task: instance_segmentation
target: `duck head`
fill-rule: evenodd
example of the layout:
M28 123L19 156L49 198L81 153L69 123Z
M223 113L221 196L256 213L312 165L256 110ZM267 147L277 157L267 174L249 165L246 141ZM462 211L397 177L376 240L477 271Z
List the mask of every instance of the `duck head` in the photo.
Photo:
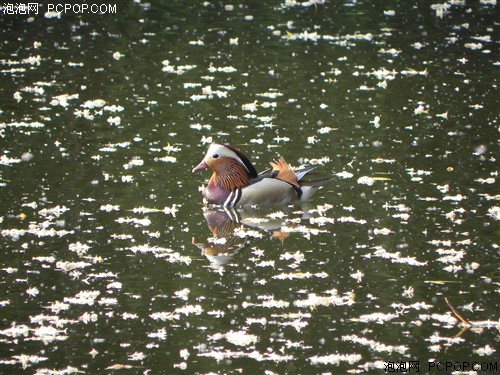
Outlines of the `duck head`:
M257 172L252 164L245 155L231 146L226 144L212 143L208 149L203 159L192 171L193 173L210 168L213 172L209 184L217 185L228 191L246 186L251 178L257 177Z
M233 147L226 144L212 143L208 149L204 158L192 171L193 173L210 168L215 171L219 170L224 164L237 162L242 167L246 170L250 177L257 177L257 172L247 157Z

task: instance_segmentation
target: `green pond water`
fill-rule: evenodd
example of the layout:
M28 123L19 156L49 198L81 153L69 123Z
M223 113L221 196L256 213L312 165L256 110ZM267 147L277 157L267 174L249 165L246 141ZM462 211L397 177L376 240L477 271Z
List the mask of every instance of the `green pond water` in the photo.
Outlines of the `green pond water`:
M500 194L499 184L500 130L498 103L499 82L498 5L495 1L293 1L136 1L92 3L86 12L81 5L50 11L48 2L38 5L38 14L3 4L1 11L0 102L0 260L0 374L128 373L133 374L320 374L408 372L433 373L494 373L499 370ZM211 174L191 174L211 142L228 142L246 154L259 171L268 168L270 161L282 155L292 166L313 165L320 176L334 178L306 204L229 210L203 206L200 189Z

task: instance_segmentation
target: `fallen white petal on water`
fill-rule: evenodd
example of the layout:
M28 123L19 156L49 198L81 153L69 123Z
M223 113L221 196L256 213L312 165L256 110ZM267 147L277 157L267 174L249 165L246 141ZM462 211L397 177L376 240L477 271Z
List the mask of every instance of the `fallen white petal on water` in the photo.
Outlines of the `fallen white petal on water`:
M416 115L425 114L429 112L428 108L424 107L423 105L419 105L414 111L415 116Z
M394 232L387 228L383 228L381 229L374 229L373 232L376 235L388 235Z
M277 136L272 139L278 143L285 142L289 142L290 140L290 138L289 137L285 137Z
M464 47L473 50L478 50L483 48L483 44L481 43L466 43L465 42Z
M74 252L78 255L81 256L87 253L87 252L90 247L88 245L77 242L78 243L73 243L68 245L68 249L73 252Z
M190 291L188 288L184 288L184 289L177 291L174 292L174 295L178 298L182 299L183 300L188 300L188 297L190 293Z
M38 295L39 293L39 289L35 287L31 287L26 290L26 292L30 297L34 297Z
M466 255L465 251L461 250L458 251L453 249L437 249L436 252L440 255L444 255L436 260L438 261L447 264L453 264L458 262L462 260L462 258Z
M168 156L160 157L155 157L154 160L157 161L172 163L176 163L177 162L177 158L173 156L167 155Z
M396 161L395 159L391 159L375 158L377 159L372 159L371 161L378 164L386 163L391 164L395 163Z
M190 354L188 350L186 349L182 349L179 351L179 355L183 360L187 360L189 358Z
M39 340L46 344L56 341L62 341L67 340L68 336L61 333L66 332L57 329L51 326L42 326L33 330L33 336L30 338L33 340Z
M134 313L129 313L126 312L122 313L122 318L125 320L131 320L138 319L139 317L138 315Z
M330 157L326 156L325 156L321 158L315 158L311 159L307 158L301 158L300 157L299 162L303 164L318 165L323 165L329 162L330 162Z
M87 276L89 279L94 278L98 279L109 278L116 278L119 276L115 273L111 272L100 272L98 273L92 273Z
M450 326L454 326L457 322L457 319L450 313L452 312L448 312L444 314L436 314L438 313L430 314L421 314L417 317L422 321L433 320L437 321L439 323L444 323Z
M64 297L64 302L71 304L85 305L89 305L90 306L94 304L96 298L99 296L100 292L98 291L82 291L78 293L73 297Z
M367 176L363 176L363 177L358 178L357 183L360 184L366 185L368 186L372 186L375 182L375 180L371 177Z
M99 305L103 305L107 306L116 305L118 304L118 300L116 298L104 297L97 301Z
M401 303L392 303L391 306L392 307L398 311L402 311L410 309L419 310L423 309L427 310L433 307L433 305L428 304L424 302L417 302L410 305L406 305Z
M350 275L353 278L359 283L363 280L362 279L365 275L362 271L358 270L356 272Z
M12 164L20 163L22 160L18 158L10 158L5 155L1 155L3 156L0 156L0 165L3 165L8 166Z
M392 253L388 251L381 247L376 247L374 252L368 255L364 255L364 257L372 257L370 256L379 257L385 259L390 259L394 263L400 263L415 266L423 266L427 264L427 262L420 262L414 257L402 257L400 252L396 252Z
M336 306L340 306L345 305L349 306L355 303L354 300L354 294L350 292L345 293L341 296L337 295L336 290L330 291L331 296L319 296L314 293L308 294L307 299L303 300L297 300L293 302L294 306L301 308L310 308L318 306L329 306L331 305Z
M144 353L140 352L134 352L128 356L128 360L133 361L141 361L146 358L146 355Z
M404 345L387 345L379 342L355 335L346 335L342 337L342 341L346 341L351 342L365 346L369 347L372 350L376 352L394 353L405 354L409 349L409 347Z
M192 124L191 123L190 128L197 130L201 130L203 129L210 130L212 126L210 125L205 124L203 125L198 123L196 124Z
M287 216L286 215L283 211L277 211L267 215L269 218L274 219L282 219Z
M250 237L257 238L261 238L264 236L259 232L255 230L247 229L240 227L234 230L234 235L235 235L241 238Z
M336 128L332 128L327 126L325 127L320 128L317 132L320 134L328 134L332 131L337 130Z
M439 333L435 333L427 339L424 340L434 344L442 342L444 342L446 346L447 345L458 344L465 342L466 341L462 338L457 336L455 337L444 337L439 335Z
M167 73L171 73L179 75L184 74L186 71L195 69L198 66L194 65L183 65L179 66L171 65L168 59L161 62L163 66L162 71Z
M208 352L202 352L197 355L203 357L207 357L214 358L218 363L226 359L245 358L249 358L254 360L258 362L262 362L267 361L276 363L283 362L287 362L296 359L295 356L289 355L283 355L271 352L261 353L257 351L228 351L230 350L222 351L218 348Z
M335 174L337 176L344 179L352 178L354 176L353 174L349 172L343 171L344 172L339 172Z
M1 123L0 124L0 129L3 128L7 127L22 128L41 128L46 126L42 123L37 121L28 122L24 121L19 121L21 122Z
M409 76L413 76L418 75L425 76L429 74L429 72L425 69L420 71L413 69L406 69L399 72L402 75Z
M134 177L131 175L125 175L121 176L121 181L127 183L133 182L134 181Z
M486 346L475 349L474 352L480 356L492 356L496 351L497 350L493 348L488 345L486 345Z
M156 313L151 313L150 316L153 320L158 320L165 321L174 320L178 320L180 317L180 315L173 312L154 312Z
M71 100L75 100L79 98L79 94L64 94L57 96L53 97L50 103L50 105L55 106L61 106L65 108L69 105L68 101Z
M271 309L278 308L288 308L290 304L288 301L278 300L274 299L274 297L263 301L262 303L262 307L265 308L273 308Z
M337 218L337 222L346 223L367 224L367 221L363 219L357 219L351 216L348 217L343 217Z
M120 207L117 205L105 204L107 205L101 205L100 210L103 211L110 212L114 211L118 211Z
M121 218L115 219L115 221L121 224L123 223L128 224L132 224L137 227L140 226L147 226L151 225L151 220L150 220L146 218L141 219L135 218L125 217L127 218Z
M225 311L219 310L214 310L210 311L207 311L207 314L216 318L220 318L225 316Z
M24 370L28 367L41 362L48 360L48 357L43 357L35 355L31 355L21 354L19 355L13 355L12 358L14 359L13 363L9 363L12 364L19 363ZM1 362L5 363L5 360Z
M343 354L337 353L321 356L314 356L307 359L314 365L328 365L339 364L342 362L346 362L352 365L353 364L360 361L362 358L362 356L358 354Z
M226 333L217 333L208 337L209 340L214 341L218 341L222 339L226 339L229 342L235 345L245 347L254 344L258 341L258 337L255 335L249 334L245 331L242 330L238 331L232 331L232 330Z
M274 268L275 266L275 262L274 260L272 261L259 261L255 262L255 266L258 267L270 267Z
M264 93L258 93L255 95L262 97L266 97L271 99L275 99L279 97L284 95L283 93L279 92L266 92Z
M253 318L247 317L245 321L246 325L259 324L263 326L265 326L267 323L267 319L265 318Z
M462 266L458 265L450 265L443 268L443 270L447 272L455 273L461 271L463 269Z
M186 306L179 307L175 309L175 313L180 314L186 315L187 316L192 314L196 315L200 315L203 311L202 307L199 305L184 305Z
M97 99L93 100L89 100L84 102L81 106L83 108L92 109L104 107L106 103L104 100L100 99Z
M446 201L454 201L458 202L467 199L467 197L460 194L456 194L458 195L450 196L448 195L443 197L443 200Z
M121 112L125 109L124 108L123 106L112 104L114 105L108 106L104 106L103 110L108 111L113 113L117 112Z
M334 224L336 219L323 216L320 217L311 217L309 220L310 223L314 225L323 226L327 224Z
M298 332L301 332L303 328L307 327L309 323L300 319L295 319L293 320L281 322L277 322L277 325L280 326L289 326L293 328Z
M97 322L98 318L98 316L96 313L92 313L86 312L80 316L79 321L80 321L86 324L91 323L93 323Z
M325 272L312 273L308 272L302 273L304 272L299 272L297 273L283 273L276 275L272 277L273 279L288 280L300 279L319 278L327 278L328 274Z
M215 67L212 65L209 66L208 71L212 73L219 72L229 73L236 72L237 70L237 69L231 66L221 67Z
M37 86L27 86L20 89L22 90L20 91L29 93L40 96L44 94L45 93L45 89L43 87ZM19 94L19 92L17 92L14 94L14 98L16 98L16 94Z
M450 4L445 2L446 3L436 4L432 4L431 7L435 12L436 17L441 18L443 18L446 13L448 13L448 9L452 6Z
M252 102L254 103L247 103L242 105L242 110L247 111L253 112L256 111L258 106L257 101Z
M165 340L167 337L167 333L165 328L161 328L154 332L148 333L147 336L151 338L155 338L159 340Z
M60 269L66 272L69 272L74 270L81 269L88 267L92 265L92 263L84 262L76 262L58 261L56 264L56 269Z
M52 311L53 313L57 314L61 311L67 310L71 307L70 306L68 303L64 303L59 301L55 301L50 304L51 305L44 307Z
M410 286L411 287L404 287L404 289L402 295L403 297L408 298L413 298L414 296L414 288Z
M353 318L349 320L358 322L369 323L373 322L379 324L385 324L385 323L398 317L399 315L400 314L392 313L384 313L374 312L376 313L366 314L362 315L357 318Z
M58 205L52 208L49 208L43 209L38 212L41 216L48 217L59 217L65 212L69 210L67 207Z
M109 116L111 117L108 117L107 121L110 125L114 125L116 126L121 124L121 118L118 116L112 117L114 116Z
M491 177L489 178L484 179L482 178L476 179L475 181L481 184L495 184L496 180L495 178Z
M489 216L496 220L500 220L500 206L494 206L488 209L488 216Z
M0 335L13 338L24 337L28 337L30 332L30 328L28 326L24 325L16 325L14 322L11 327L6 329L0 330Z
M298 263L299 263L305 260L305 257L303 253L299 251L296 251L296 252L292 254L293 253L285 252L285 253L280 255L280 260L293 260Z
M134 207L132 210L133 213L140 214L144 214L158 212L163 212L159 209L149 208L143 207L145 206L142 206L138 207Z

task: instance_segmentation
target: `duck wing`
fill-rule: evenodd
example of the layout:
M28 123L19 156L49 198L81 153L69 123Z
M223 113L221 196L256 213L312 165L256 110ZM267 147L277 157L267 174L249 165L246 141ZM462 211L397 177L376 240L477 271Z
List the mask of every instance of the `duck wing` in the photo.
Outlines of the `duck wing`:
M246 206L247 205L276 204L286 204L298 199L299 199L301 193L300 188L298 188L285 181L281 180L277 178L261 176L256 178L251 185L248 186L241 189L241 197L236 203L236 205Z

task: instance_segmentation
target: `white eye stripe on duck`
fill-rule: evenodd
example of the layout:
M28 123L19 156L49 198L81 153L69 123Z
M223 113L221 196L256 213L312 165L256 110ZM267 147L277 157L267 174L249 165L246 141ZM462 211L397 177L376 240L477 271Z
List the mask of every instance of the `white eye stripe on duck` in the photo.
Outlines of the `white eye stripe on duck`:
M247 171L250 172L245 164L237 154L230 149L221 144L216 143L212 143L209 148L206 154L205 160L208 160L210 158L216 159L220 157L225 157L232 158L236 160L243 166L244 166Z

